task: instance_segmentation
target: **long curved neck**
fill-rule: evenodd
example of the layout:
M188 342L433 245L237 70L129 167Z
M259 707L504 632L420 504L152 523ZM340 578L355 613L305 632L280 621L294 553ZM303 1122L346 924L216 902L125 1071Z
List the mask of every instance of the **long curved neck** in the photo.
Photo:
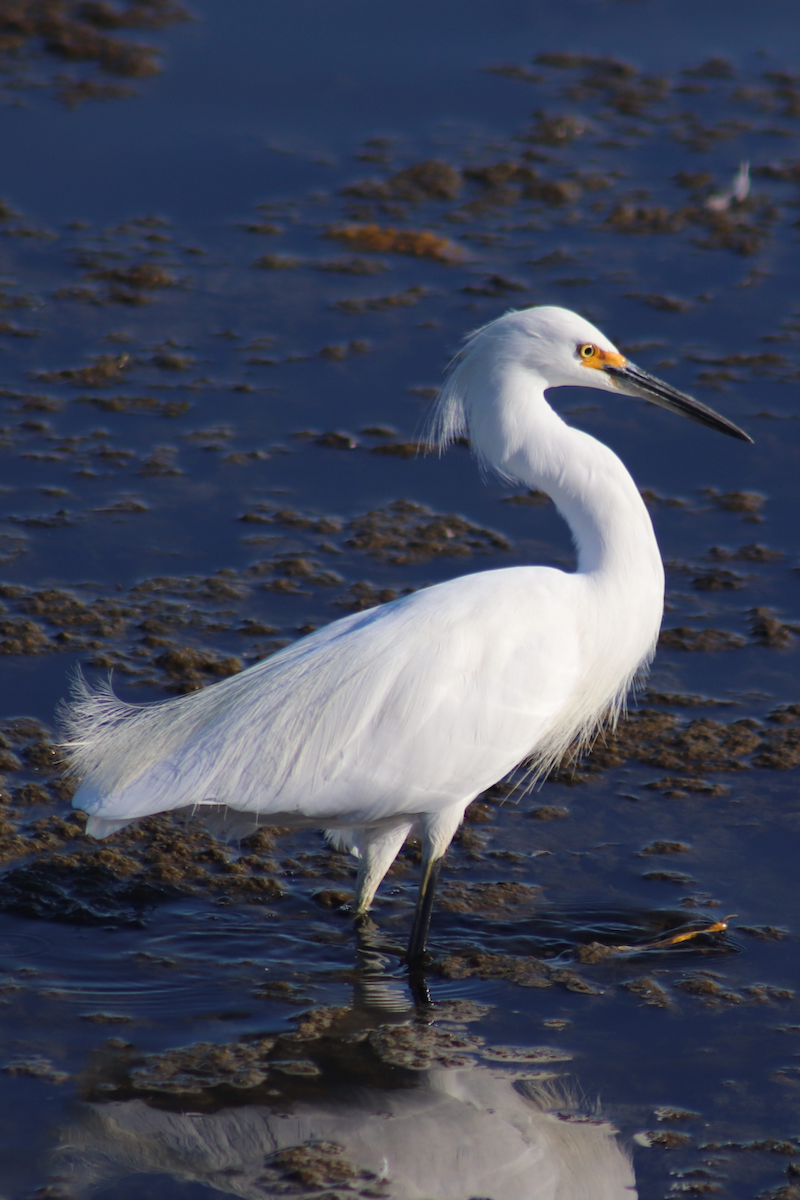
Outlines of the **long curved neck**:
M501 398L482 419L479 414L474 431L481 454L495 469L549 495L570 527L577 551L579 573L624 581L630 575L641 581L646 579L663 595L663 568L650 517L636 487L625 466L611 450L587 434L568 426L551 408L545 398L545 380L537 380L528 370L510 374L505 370ZM503 446L502 456L492 449Z
M650 517L633 480L622 462L610 449L587 434L566 425L548 406L550 420L540 423L540 441L533 453L519 451L508 465L527 485L549 494L570 528L577 552L579 572L585 574L626 574L630 569L639 573L648 566L655 567L658 577L662 572L661 559Z

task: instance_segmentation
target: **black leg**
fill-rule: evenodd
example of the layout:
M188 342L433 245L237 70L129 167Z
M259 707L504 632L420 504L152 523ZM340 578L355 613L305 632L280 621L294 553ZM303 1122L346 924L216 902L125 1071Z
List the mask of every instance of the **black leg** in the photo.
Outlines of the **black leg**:
M422 969L416 969L410 968L408 983L415 1006L418 1019L423 1019L429 1023L433 1018L434 1005L428 987L427 978Z
M414 968L420 964L425 951L431 920L436 889L442 861L441 857L423 864L423 873L420 883L417 901L407 954L407 963Z

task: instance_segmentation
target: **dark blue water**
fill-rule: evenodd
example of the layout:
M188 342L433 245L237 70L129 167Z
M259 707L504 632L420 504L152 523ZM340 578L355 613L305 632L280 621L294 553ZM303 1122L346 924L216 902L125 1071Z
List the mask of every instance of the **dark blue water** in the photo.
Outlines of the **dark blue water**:
M18 620L29 592L56 586L87 602L133 597L140 581L171 576L162 594L185 621L169 636L214 655L255 655L240 623L259 620L284 640L342 614L341 593L355 584L402 591L472 570L535 560L570 567L570 538L552 508L507 503L508 489L480 478L465 449L427 459L370 453L375 446L419 437L430 395L464 334L515 305L556 302L586 313L638 362L738 421L756 440L747 447L630 400L569 389L551 398L572 422L610 444L655 498L651 509L669 574L665 627L723 631L739 643L710 653L662 647L650 683L681 721L753 719L767 732L775 705L797 703L798 558L798 206L800 22L789 0L752 4L669 0L409 4L389 10L360 2L194 4L195 20L141 36L163 48L163 70L129 97L62 107L49 86L64 65L36 51L43 87L21 91L22 104L0 108L4 198L15 211L0 242L3 320L0 577L26 592L4 594L5 619ZM622 762L493 810L480 848L456 844L443 883L542 886L549 926L532 912L444 904L434 917L433 954L558 955L578 975L530 987L501 974L439 972L427 981L435 1007L416 1009L397 952L407 932L416 879L414 863L384 885L375 915L385 945L365 976L346 917L316 904L321 839L295 835L276 853L286 897L259 906L210 890L90 927L5 913L0 918L0 1194L125 1196L274 1195L283 1176L249 1174L253 1159L200 1160L168 1114L266 1112L344 1110L356 1085L369 1113L399 1086L427 1105L437 1080L364 1048L368 1032L386 1023L447 1036L450 1000L486 1005L459 1026L476 1079L500 1070L492 1047L550 1047L560 1091L544 1108L602 1108L632 1149L639 1195L793 1196L800 1164L797 767L775 770L746 757L721 770L701 760L695 774L722 788L675 798L648 785L676 772L633 752ZM138 1091L129 1072L182 1047L292 1033L300 1014L325 1005L353 1011L303 1050L319 1071L313 1086L281 1073L285 1044L260 1091L219 1084L195 1093ZM92 647L4 655L2 720L32 716L50 729L70 668L107 656L140 672L115 676L123 696L156 699L168 687L133 620ZM463 517L508 539L509 550L397 565L347 545L348 521L400 498ZM461 247L458 263L358 251L375 273L342 275L319 267L355 254L324 234L348 222L432 231ZM728 935L669 952L576 965L575 946L592 939L624 944L658 928L663 913L733 918ZM380 202L341 191L435 157L465 172L460 196ZM466 172L506 161L530 163L544 178L568 185L562 205L491 190ZM309 556L341 582L269 592L248 572L255 560ZM748 204L717 226L704 218L707 195L726 188L744 159L754 171ZM537 54L614 56L631 67L627 99L584 64L532 63ZM168 273L168 286L140 289L97 274L148 263ZM55 374L123 353L130 359L102 386ZM779 646L754 636L752 609L767 609L788 626ZM575 137L541 140L541 116L570 118ZM299 512L306 524L242 523L244 513ZM237 587L222 599L200 589L222 569ZM121 1133L146 1100L155 1132ZM436 1198L484 1195L455 1174ZM534 803L568 808L565 820L530 821ZM645 976L663 990L663 1005L626 985ZM415 1195L361 1178L354 1194ZM737 577L706 590L696 579L722 567ZM685 845L672 856L641 856L658 839ZM667 1149L641 1135L667 1130L686 1136ZM328 430L353 438L352 450L317 441ZM252 265L266 253L296 261L276 270ZM346 1138L316 1115L316 1140ZM293 1195L320 1195L319 1188L295 1174ZM716 703L699 709L679 701L688 692ZM15 799L11 823L27 830L28 817ZM689 1112L681 1121L659 1119L664 1105ZM728 492L757 493L742 512ZM440 1046L427 1067L450 1071ZM505 64L534 79L486 70ZM49 646L60 627L43 616ZM741 553L756 542L776 556Z

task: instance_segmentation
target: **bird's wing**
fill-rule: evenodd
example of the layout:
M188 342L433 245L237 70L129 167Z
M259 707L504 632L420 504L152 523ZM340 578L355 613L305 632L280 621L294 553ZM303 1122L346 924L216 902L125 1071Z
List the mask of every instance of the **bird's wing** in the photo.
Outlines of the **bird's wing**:
M105 820L121 821L194 803L225 804L239 811L300 816L321 824L334 817L362 825L387 815L433 811L473 797L541 745L569 702L580 677L581 656L571 576L544 568L514 568L463 577L339 621L245 672L203 691L147 708L123 707L95 694L84 702L82 756L86 778L76 798L76 805Z

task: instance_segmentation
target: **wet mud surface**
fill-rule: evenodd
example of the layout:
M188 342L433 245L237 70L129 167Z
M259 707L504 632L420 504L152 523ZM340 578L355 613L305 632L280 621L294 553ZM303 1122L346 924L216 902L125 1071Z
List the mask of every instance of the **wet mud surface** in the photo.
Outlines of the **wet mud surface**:
M326 1196L539 1196L533 1168L505 1177L520 1127L566 1177L586 1169L628 1188L630 1155L640 1196L800 1197L800 971L797 960L800 748L798 476L800 84L793 47L758 46L746 8L726 6L724 40L686 11L692 36L659 48L636 21L663 13L659 0L603 5L602 45L543 16L526 44L515 30L460 47L465 96L390 120L363 107L333 136L321 113L314 143L264 133L277 118L264 102L258 174L233 173L229 196L210 188L205 210L186 200L183 166L208 143L179 144L172 116L213 66L212 94L242 72L249 42L266 34L210 1L187 12L176 4L0 4L0 123L32 122L31 178L40 180L53 129L88 142L162 113L173 141L170 204L138 142L138 186L123 203L97 162L69 203L22 184L0 206L0 670L4 679L0 732L0 1193L12 1197ZM594 319L636 362L715 406L755 437L744 447L633 401L572 389L551 397L568 419L611 445L629 465L653 516L668 571L667 613L651 677L617 728L531 793L524 766L473 803L445 861L425 977L408 978L401 959L417 891L419 848L409 843L388 874L366 930L352 930L353 861L313 834L269 829L227 846L190 818L153 817L100 843L87 838L57 751L57 707L76 668L138 703L213 685L332 620L462 573L535 561L571 568L569 537L548 499L482 480L464 445L439 458L424 447L425 413L462 335L512 306L559 303ZM246 111L220 101L219 154ZM574 23L597 15L599 5L570 0ZM475 1158L465 1179L455 1164L466 1137ZM735 181L746 160L752 186L737 199ZM313 79L315 54L297 68ZM470 14L488 30L488 7Z

